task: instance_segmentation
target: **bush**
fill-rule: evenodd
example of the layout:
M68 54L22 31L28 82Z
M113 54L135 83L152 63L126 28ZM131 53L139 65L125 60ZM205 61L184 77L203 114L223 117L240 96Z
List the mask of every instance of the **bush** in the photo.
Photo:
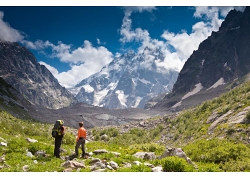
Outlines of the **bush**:
M233 160L239 160L244 158L249 157L250 152L246 145L238 143L236 144L232 142L227 140L216 139L212 139L210 140L199 140L191 144L187 145L184 149L184 150L191 159L198 162L218 163L225 162Z
M198 171L201 172L221 172L222 170L218 164L210 163L199 163L198 166Z
M163 171L166 172L187 172L194 171L194 168L186 162L187 161L181 158L177 157L172 156L174 157L170 157L164 158L165 159L161 160L161 164L163 168Z

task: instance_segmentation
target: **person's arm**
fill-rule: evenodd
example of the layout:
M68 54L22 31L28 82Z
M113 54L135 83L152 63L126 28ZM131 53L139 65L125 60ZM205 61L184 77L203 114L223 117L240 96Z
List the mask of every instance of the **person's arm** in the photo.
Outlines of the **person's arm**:
M80 136L80 129L78 129L78 131L76 141L78 141Z

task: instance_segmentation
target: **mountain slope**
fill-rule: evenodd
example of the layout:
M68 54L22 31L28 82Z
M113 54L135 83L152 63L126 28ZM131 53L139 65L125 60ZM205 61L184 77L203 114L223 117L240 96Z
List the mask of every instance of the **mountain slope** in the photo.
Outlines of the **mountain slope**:
M75 101L73 97L66 89L61 86L51 73L47 70L45 66L39 64L36 60L32 53L27 50L26 48L21 46L17 43L6 42L0 41L0 75L6 82L14 87L18 91L28 100L33 104L55 109L67 106Z
M146 102L150 99L156 96L161 93L166 93L171 90L173 85L177 78L178 72L174 70L165 70L163 71L158 68L155 63L156 60L160 61L164 61L164 55L161 50L157 50L146 48L141 53L137 54L131 51L122 55L117 56L110 64L103 68L100 72L95 74L79 83L72 91L78 92L76 97L79 101L98 106L110 108L143 108Z
M221 26L218 32L213 32L211 36L201 43L197 51L194 52L186 62L180 73L171 93L156 105L156 107L171 107L175 108L180 107L183 102L190 100L200 93L204 93L203 97L206 96L211 98L217 96L221 93L226 91L226 84L230 83L241 78L250 72L250 7L246 7L244 13L234 10L230 11ZM203 100L198 100L191 105L195 105Z

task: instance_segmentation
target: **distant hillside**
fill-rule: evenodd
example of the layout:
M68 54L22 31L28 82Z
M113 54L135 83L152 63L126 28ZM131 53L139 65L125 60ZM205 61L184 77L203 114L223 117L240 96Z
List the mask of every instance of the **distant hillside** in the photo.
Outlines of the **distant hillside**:
M16 43L0 41L0 75L7 83L11 85L31 103L36 105L43 106L49 108L57 109L63 107L68 106L74 102L74 98L66 89L62 87L50 72L45 66L39 64L33 54L24 47Z
M186 62L180 73L171 93L167 95L155 105L155 107L162 108L182 109L188 107L198 104L205 100L215 97L224 92L228 91L227 87L229 83L235 82L250 73L250 7L246 7L244 13L234 10L230 11L221 26L218 32L213 32L212 35L202 42L199 46L198 50L194 52Z

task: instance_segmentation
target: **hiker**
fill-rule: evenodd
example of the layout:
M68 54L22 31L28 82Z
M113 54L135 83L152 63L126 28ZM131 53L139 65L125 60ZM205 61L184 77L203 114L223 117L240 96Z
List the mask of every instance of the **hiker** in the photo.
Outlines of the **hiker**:
M85 158L85 145L86 135L86 131L84 127L83 126L83 122L80 122L79 125L78 133L76 141L75 152L75 157L78 157L78 153L79 155L78 150L81 145L82 151L82 158Z
M65 133L65 127L63 126L64 122L61 120L57 120L52 130L52 137L56 138L55 139L54 155L55 157L60 158L60 145L61 147L63 137Z

